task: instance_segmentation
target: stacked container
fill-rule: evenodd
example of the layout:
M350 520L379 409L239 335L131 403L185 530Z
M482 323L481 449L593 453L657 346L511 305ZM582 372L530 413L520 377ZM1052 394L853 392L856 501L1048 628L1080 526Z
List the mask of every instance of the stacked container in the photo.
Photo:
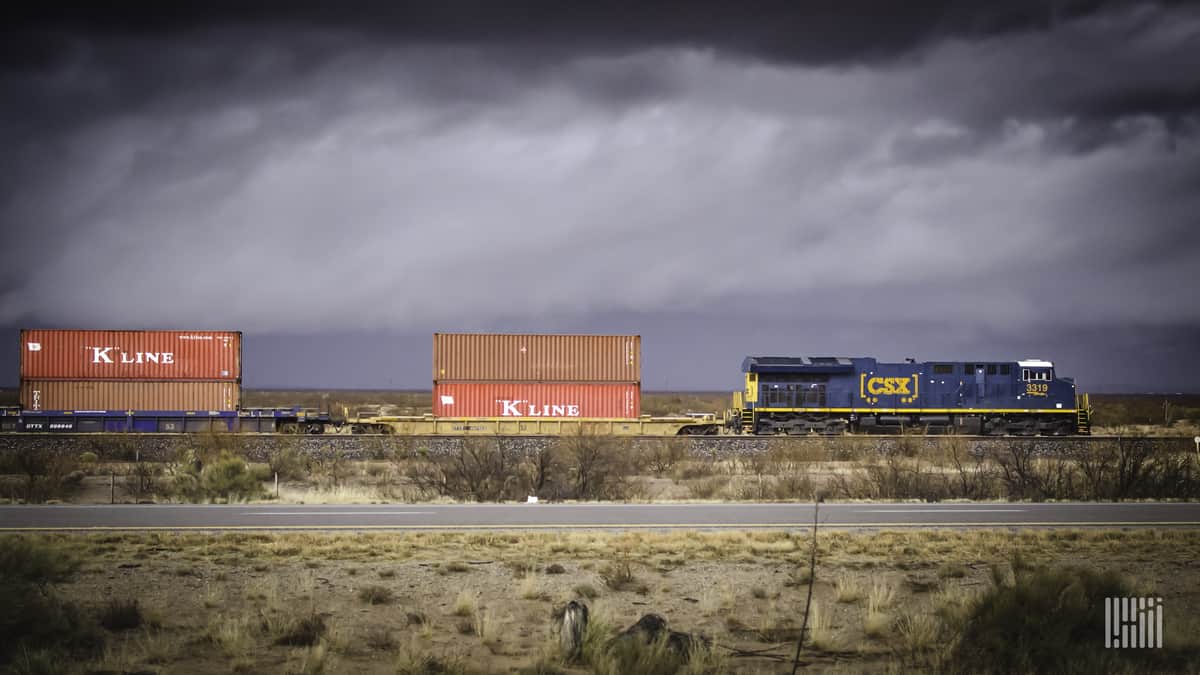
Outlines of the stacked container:
M640 413L640 336L513 334L440 334L434 334L433 409L438 417L535 417L636 418Z
M81 411L237 411L241 398L241 333L205 331L136 331L46 330L21 330L20 402L23 409L31 411L71 410Z

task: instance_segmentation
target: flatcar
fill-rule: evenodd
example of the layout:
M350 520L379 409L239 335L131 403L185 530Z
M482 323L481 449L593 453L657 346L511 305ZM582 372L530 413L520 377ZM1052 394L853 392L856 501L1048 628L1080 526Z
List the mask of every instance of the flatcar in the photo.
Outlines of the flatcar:
M943 361L888 363L872 358L748 356L743 362L744 389L735 393L726 428L733 433L760 435L861 432L886 433L909 429L971 435L1069 435L1090 433L1090 408L1086 394L1077 394L1074 379L1057 376L1053 362L1036 359L1009 361Z
M327 412L296 407L284 408L242 408L235 411L153 410L23 410L17 407L0 408L0 432L57 433L295 433L319 434L341 426L341 421Z

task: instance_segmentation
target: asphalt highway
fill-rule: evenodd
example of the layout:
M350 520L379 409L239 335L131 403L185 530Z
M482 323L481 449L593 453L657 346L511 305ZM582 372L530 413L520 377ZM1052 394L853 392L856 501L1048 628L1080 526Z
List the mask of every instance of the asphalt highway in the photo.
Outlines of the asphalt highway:
M68 505L0 506L0 531L67 530L339 530L642 529L731 529L804 528L813 524L812 504L483 504L466 505L393 504L387 505ZM1200 503L981 503L977 504L863 503L832 503L820 505L819 521L824 527L848 528L1063 527L1200 527Z

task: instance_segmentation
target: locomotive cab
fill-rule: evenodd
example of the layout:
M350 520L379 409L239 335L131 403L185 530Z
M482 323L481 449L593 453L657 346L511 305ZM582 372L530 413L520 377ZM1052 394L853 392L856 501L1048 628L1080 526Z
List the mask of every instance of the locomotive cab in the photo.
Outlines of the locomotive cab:
M1057 402L1057 408L1062 408L1062 396L1074 396L1073 383L1067 380L1056 380L1054 376L1054 367L1052 362L1040 360L1022 360L1017 363L1019 370L1019 384L1016 390L1017 400ZM1071 390L1068 395L1066 388Z

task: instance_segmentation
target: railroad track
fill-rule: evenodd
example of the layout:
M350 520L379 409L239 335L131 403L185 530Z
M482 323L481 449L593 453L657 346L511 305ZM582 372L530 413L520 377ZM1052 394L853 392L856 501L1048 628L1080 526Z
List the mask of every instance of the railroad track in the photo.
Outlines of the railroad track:
M830 441L860 439L870 440L921 439L941 439L994 440L1075 441L1087 443L1120 440L1166 440L1191 442L1191 438L1183 436L1064 435L1056 436L1021 435L972 435L950 434L907 435L897 434L841 434L833 435L817 434L795 435L685 435L672 437L654 436L615 436L614 439L643 442L676 439L691 441L703 441L754 440L772 442L804 440L808 441L825 440ZM497 438L502 440L559 438L551 435L492 435L488 434L460 435L353 434L349 433L315 434L282 433L232 433L218 435L223 438L244 439L322 439L341 438L390 440L397 439L458 440L466 438ZM207 434L139 432L135 433L75 432L0 432L0 439L22 438L37 439L60 438L99 439L139 439L212 437Z

